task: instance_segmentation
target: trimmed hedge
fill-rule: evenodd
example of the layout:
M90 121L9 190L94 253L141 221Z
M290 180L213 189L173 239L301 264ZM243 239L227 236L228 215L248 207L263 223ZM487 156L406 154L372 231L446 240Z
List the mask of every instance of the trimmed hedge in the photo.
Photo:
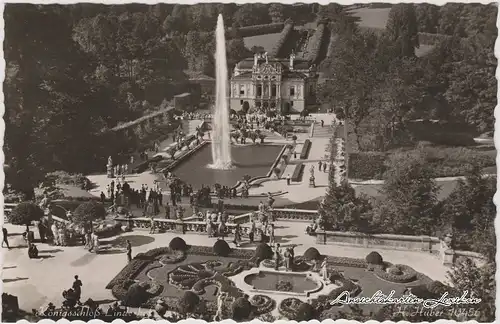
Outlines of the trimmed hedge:
M300 158L302 160L307 159L312 143L311 142L309 139L306 139L304 143L301 151Z
M293 173L291 179L294 182L300 182L301 180L304 168L304 164L302 163L300 163L296 165Z
M365 259L368 264L379 265L383 265L383 259L381 255L377 252L373 251L367 255Z
M218 256L221 256L226 257L231 253L231 249L227 242L224 240L218 240L214 243L213 248L213 253Z
M314 260L318 260L321 258L321 254L320 253L316 248L310 247L303 253L304 260L309 261Z
M326 27L324 23L319 23L317 28L315 32L309 41L308 45L307 50L308 51L307 60L311 62L315 62L318 60L322 44L324 39Z
M186 243L183 239L179 237L176 237L172 239L169 244L169 248L175 251L185 251L189 248L188 247Z
M273 252L270 246L265 243L260 243L256 248L255 253L254 255L257 260L261 261L267 259L271 259L273 256Z
M293 21L289 20L287 20L284 25L284 27L277 42L276 43L271 52L271 55L275 57L279 56L280 52L288 39L292 32L293 31L294 25Z

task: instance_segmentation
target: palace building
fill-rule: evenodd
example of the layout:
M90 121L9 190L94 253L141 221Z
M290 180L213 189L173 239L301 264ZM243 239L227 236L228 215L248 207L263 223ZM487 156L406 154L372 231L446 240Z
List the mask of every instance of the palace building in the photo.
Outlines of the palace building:
M295 59L294 53L288 59L268 58L266 53L262 55L256 54L253 59L249 58L241 61L235 66L233 75L230 81L230 108L236 111L254 109L264 112L271 110L278 112L283 111L294 113L303 111L307 106L315 104L315 98L317 78L316 67L307 61Z

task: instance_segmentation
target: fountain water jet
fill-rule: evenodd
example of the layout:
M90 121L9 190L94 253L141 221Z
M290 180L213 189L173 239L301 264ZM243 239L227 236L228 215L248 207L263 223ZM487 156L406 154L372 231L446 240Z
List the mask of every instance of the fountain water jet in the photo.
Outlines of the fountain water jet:
M227 95L228 79L224 24L222 15L219 13L216 30L216 51L215 55L216 63L216 92L215 105L213 110L212 127L212 141L211 146L213 163L208 166L211 168L221 170L227 170L232 168L231 152L229 111Z

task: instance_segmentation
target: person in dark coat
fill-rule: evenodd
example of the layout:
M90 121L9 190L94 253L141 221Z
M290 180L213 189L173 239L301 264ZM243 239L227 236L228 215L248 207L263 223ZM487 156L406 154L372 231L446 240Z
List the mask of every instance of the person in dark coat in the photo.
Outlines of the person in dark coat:
M2 228L3 237L2 246L3 247L4 245L4 243L9 250L10 248L8 240L8 232L6 228Z

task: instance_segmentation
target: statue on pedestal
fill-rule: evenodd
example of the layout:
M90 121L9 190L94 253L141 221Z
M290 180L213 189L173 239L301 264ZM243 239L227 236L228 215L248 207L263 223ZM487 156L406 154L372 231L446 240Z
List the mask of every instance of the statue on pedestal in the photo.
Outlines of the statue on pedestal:
M106 166L107 168L107 177L109 178L113 178L114 176L114 172L112 158L110 155L108 158L108 162Z
M310 187L315 188L315 184L314 169L314 165L312 165L310 169L309 188Z

